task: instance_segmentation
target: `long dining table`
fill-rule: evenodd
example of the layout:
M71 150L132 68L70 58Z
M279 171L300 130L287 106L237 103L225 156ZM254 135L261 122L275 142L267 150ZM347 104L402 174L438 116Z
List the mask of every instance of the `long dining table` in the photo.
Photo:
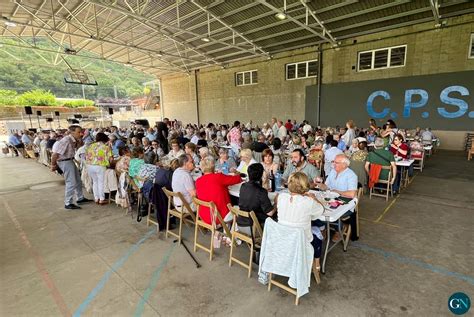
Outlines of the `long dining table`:
M337 224L337 230L342 238L343 237L342 230L342 217L350 212L354 212L357 202L357 197L335 208L331 208L328 204L328 200L334 199L337 194L329 191L320 191L312 190L309 192L315 194L316 198L322 203L324 209L323 214L319 217L317 219L325 223L326 231L328 233L330 232L330 227L331 223ZM343 238L331 244L330 234L328 234L328 238L326 238L321 269L321 273L325 273L326 269L327 257L330 251L338 244L343 242ZM229 194L235 197L240 197L240 188L243 182L238 184L229 186ZM281 193L288 192L288 189L283 188L275 192L269 192L268 194L270 201L274 201L278 194ZM344 251L346 251L346 247L344 245Z

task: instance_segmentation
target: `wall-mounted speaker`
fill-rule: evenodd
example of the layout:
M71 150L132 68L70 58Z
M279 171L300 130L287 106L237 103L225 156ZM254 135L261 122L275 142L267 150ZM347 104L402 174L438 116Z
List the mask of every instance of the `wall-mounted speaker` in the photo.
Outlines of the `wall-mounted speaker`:
M40 111L36 111L37 116L41 116L42 114L42 112Z
M113 115L114 113L114 109L109 107L108 110L109 115Z
M31 115L33 114L32 109L32 107L30 106L25 106L24 109L25 107L25 112L27 115Z
M49 122L53 122L53 118L48 117L47 119L46 117L46 121Z
M55 116L59 117L60 116L60 112L59 111L55 111Z

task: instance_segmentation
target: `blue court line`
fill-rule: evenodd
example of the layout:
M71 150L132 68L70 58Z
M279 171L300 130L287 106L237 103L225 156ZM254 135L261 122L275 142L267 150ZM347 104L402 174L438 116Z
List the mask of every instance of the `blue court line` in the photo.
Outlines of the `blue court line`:
M150 281L148 286L140 300L134 313L134 317L140 317L143 313L145 304L152 293L158 282L161 273L167 264L171 255L175 248L176 244L175 242L168 250L158 267L153 273Z
M141 245L154 233L156 232L156 229L152 229L141 239L134 245L128 249L126 253L116 262L112 266L110 270L106 272L102 278L92 291L88 295L87 297L76 310L73 314L73 317L79 317L86 309L103 288L111 276L113 272L116 272L126 261L132 254L136 252Z
M414 259L406 257L401 256L397 254L386 251L363 244L359 242L353 242L352 245L353 246L360 249L378 254L383 256L386 258L392 258L402 263L414 265L433 272L452 277L465 281L474 286L474 277L455 272L450 271L445 268L433 265Z

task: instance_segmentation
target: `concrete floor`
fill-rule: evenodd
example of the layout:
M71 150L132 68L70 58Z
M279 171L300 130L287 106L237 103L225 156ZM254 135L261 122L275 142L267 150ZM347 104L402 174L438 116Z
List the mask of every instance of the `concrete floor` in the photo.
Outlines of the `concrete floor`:
M78 211L64 211L63 206L63 186L60 178L35 162L17 158L5 157L0 159L1 298L0 311L1 316L151 316L204 316L208 315L233 316L303 315L344 316L395 316L400 315L427 316L450 315L447 304L449 296L460 290L474 298L474 247L473 243L474 211L474 161L467 162L464 153L440 151L428 161L424 173L417 173L409 187L387 204L381 197L369 200L367 195L361 203L361 239L351 243L346 254L338 247L329 255L327 270L320 285L312 284L310 293L302 298L298 307L294 306L294 297L275 289L270 292L256 280L256 269L249 280L244 269L236 265L228 267L228 249L220 249L211 263L201 250L195 254L202 267L197 269L183 248L146 227L144 221L138 223L117 207L89 205ZM244 256L246 248L241 246L238 251ZM192 248L191 238L186 244Z

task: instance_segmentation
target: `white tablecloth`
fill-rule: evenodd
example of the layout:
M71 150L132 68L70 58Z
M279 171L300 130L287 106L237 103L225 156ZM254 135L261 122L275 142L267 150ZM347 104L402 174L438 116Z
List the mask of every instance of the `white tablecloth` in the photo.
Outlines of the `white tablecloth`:
M413 164L415 160L411 159L407 160L405 160L397 161L396 164L398 166L408 167L412 165Z
M354 209L357 202L357 198L351 200L348 204L341 205L335 209L330 208L326 206L323 215L318 218L319 220L332 222L336 221L347 212ZM242 183L238 184L229 186L229 192L231 196L239 197L240 193L240 188ZM315 194L319 201L324 201L324 196L323 192L319 191L313 191L309 191ZM268 195L270 200L273 201L279 192L269 192ZM288 192L288 189L282 189L279 193Z

